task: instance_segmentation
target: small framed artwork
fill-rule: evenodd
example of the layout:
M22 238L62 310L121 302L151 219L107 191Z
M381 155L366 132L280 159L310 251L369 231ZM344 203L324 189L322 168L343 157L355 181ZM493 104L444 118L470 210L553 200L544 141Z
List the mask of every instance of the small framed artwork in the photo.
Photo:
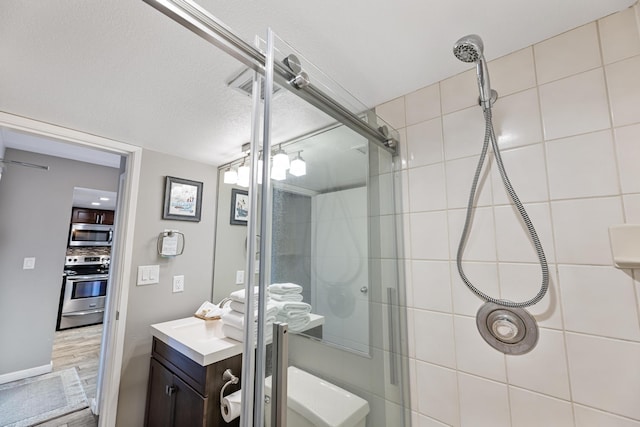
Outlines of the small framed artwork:
M241 190L237 189L232 189L231 201L230 224L233 225L247 225L249 209L249 200L248 191Z
M169 176L167 176L165 185L164 204L163 219L190 221L199 222L201 217L202 194L203 190L203 183Z

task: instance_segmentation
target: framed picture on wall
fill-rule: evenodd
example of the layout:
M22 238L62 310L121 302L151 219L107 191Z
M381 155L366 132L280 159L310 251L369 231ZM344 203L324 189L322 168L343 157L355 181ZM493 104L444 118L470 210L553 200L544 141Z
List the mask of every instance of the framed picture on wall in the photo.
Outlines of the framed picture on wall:
M232 225L247 225L249 209L249 202L248 191L241 190L237 189L232 189L231 200L230 223Z
M203 183L185 179L167 176L165 186L164 204L163 219L190 221L199 222L201 217L202 194L203 190Z

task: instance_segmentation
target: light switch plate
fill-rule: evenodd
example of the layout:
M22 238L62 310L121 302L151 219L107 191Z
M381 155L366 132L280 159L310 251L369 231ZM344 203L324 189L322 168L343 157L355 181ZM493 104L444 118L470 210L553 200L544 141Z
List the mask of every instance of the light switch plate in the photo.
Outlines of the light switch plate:
M137 285L146 285L155 284L159 283L159 265L153 265L149 266L138 266L138 276Z
M24 270L29 269L33 269L35 268L35 264L36 258L34 257L25 257L23 263L23 268Z
M240 270L236 271L236 285L240 285L244 284L244 270Z
M184 291L184 275L181 275L177 276L173 276L173 293L182 292Z

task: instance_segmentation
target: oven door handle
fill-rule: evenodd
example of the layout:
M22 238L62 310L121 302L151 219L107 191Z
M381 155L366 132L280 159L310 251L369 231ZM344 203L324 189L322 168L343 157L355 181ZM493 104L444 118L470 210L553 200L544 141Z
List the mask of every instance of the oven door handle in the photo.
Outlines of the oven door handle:
M103 280L108 279L108 274L98 274L96 275L71 275L67 276L67 281L70 282L89 280Z
M83 316L92 314L103 313L105 309L95 309L97 310L83 311L68 313L63 313L62 316L65 317L72 317Z

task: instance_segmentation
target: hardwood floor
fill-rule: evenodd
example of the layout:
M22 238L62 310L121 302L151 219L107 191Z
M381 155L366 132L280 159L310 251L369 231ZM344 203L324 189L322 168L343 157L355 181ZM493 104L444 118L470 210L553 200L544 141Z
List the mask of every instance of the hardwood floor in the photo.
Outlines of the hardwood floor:
M86 327L56 332L54 340L52 360L54 371L75 367L87 397L89 401L96 396L96 387L100 353L103 325L95 325ZM37 425L41 427L97 427L97 418L91 412L89 407L80 411Z

